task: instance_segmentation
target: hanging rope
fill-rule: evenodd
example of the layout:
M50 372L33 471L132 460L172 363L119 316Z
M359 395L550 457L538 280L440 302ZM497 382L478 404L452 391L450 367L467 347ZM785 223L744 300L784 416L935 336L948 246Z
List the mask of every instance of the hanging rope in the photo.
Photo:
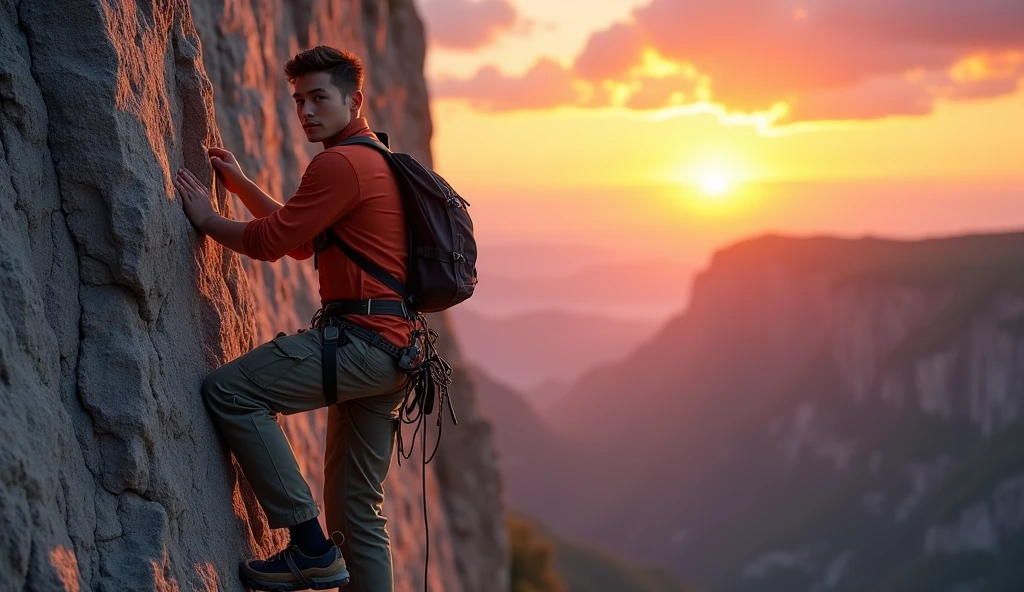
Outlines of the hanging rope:
M435 345L438 334L428 327L424 315L418 315L417 321L423 328L412 332L413 344L422 338L423 346L423 358L409 373L405 397L399 412L399 421L397 439L399 453L398 460L400 466L403 458L409 460L413 452L412 447L406 452L402 425L415 425L410 445L415 446L416 436L420 435L422 460L421 471L424 529L426 537L424 575L424 591L427 591L429 559L429 528L426 495L426 469L437 453L443 429L443 407L447 407L454 426L458 423L449 394L452 371L451 365L438 354ZM433 449L428 458L426 442L426 419L434 410L435 403L440 403L437 415L437 435Z

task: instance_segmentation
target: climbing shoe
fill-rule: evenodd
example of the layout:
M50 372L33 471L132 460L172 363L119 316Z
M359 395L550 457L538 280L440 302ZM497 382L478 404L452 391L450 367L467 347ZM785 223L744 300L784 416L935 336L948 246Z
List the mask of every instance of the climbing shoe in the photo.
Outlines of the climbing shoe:
M312 589L317 590L334 588L346 585L350 578L345 562L338 547L333 545L324 555L316 557L305 556L296 545L290 545L265 560L246 560L240 564L240 575L244 584L253 590L276 591L290 591Z

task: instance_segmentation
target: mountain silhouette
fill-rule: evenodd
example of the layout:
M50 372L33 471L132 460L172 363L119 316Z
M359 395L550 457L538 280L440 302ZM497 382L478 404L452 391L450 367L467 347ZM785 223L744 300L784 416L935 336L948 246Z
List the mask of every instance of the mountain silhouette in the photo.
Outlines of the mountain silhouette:
M633 348L651 336L658 327L655 321L610 318L597 315L548 310L516 314L508 317L493 317L482 315L466 307L454 308L450 316L453 329L468 361L482 368L499 380L521 391L529 391L544 382L554 380L570 383L587 371L601 365L627 356ZM548 395L537 390L538 404L549 405L559 396L557 389Z
M859 590L1018 589L1024 584L1024 567L1018 560L1024 536L1024 233L909 240L763 237L720 250L695 281L690 306L627 358L588 373L543 414L552 432L574 443L573 459L561 466L536 465L531 487L510 490L509 501L564 534L604 542L639 559L656 561L708 590ZM554 491L575 503L547 506Z
M595 314L616 319L636 319L660 321L679 312L684 306L691 279L691 266L678 261L645 259L604 262L583 268L555 274L550 269L532 274L504 272L501 266L481 266L479 283L472 299L466 302L465 308L494 316L506 316L527 312L557 310L577 314Z

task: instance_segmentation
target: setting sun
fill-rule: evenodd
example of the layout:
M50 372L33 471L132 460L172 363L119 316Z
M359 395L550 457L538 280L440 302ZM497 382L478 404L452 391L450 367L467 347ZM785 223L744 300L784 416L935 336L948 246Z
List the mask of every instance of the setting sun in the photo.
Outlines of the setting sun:
M730 188L731 184L729 178L725 175L717 172L706 174L701 181L701 187L706 195L713 198L723 198Z

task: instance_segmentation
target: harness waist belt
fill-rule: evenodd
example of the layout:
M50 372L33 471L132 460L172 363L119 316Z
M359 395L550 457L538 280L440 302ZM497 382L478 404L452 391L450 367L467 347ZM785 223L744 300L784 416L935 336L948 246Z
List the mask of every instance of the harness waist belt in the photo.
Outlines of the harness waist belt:
M388 315L397 316L407 319L412 319L416 317L403 300L365 299L367 300L335 300L324 303L322 316L327 317L334 317L351 314L370 315Z

